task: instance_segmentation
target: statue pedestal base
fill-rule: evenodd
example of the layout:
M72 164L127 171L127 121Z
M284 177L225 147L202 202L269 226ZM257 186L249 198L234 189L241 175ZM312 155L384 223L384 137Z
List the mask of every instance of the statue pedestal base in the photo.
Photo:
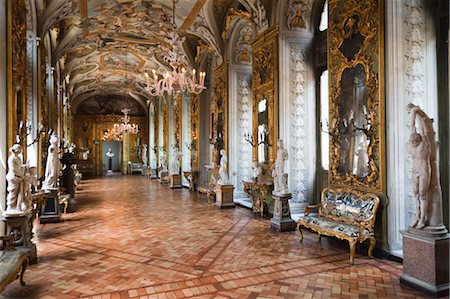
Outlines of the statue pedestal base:
M4 216L0 219L6 224L7 230L7 235L12 235L14 239L14 246L19 250L23 251L27 253L29 258L29 264L37 264L37 251L36 246L31 240L31 228L30 223L33 219L32 214L28 212L28 214L21 216Z
M437 297L444 296L449 294L449 247L450 233L443 236L423 236L412 233L408 231L402 231L403 241L403 273L400 279L400 283L407 286L420 290Z
M274 213L271 219L271 229L278 231L291 231L295 230L296 223L291 217L290 209L289 204L289 199L292 198L291 193L284 194L272 193L272 197L274 201Z
M55 223L60 221L60 214L61 214L59 206L59 198L58 194L59 190L57 189L53 189L55 190L46 190L45 197L46 199L43 205L39 214L40 221L41 225L43 223Z
M215 193L216 195L216 200L215 205L220 208L235 208L235 205L233 200L234 198L234 186L232 185L216 185Z
M155 168L150 168L150 173L149 175L150 179L156 179L158 178L157 173L157 169Z
M168 184L170 180L169 177L168 172L166 170L162 170L161 172L160 170L158 182L161 184Z
M173 189L182 188L181 181L181 175L179 174L170 174L170 188Z

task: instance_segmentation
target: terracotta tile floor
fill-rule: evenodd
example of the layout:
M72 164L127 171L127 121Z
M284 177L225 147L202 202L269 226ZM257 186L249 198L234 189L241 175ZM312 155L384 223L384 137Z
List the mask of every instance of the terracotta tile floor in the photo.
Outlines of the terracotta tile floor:
M38 248L39 263L29 267L25 275L27 286L21 287L18 281L13 282L2 295L7 298L74 298L81 297L100 298L178 298L185 297L208 298L421 298L421 294L399 285L399 277L403 268L400 264L386 260L368 259L365 254L357 255L354 265L349 265L348 246L331 238L325 238L319 243L315 234L305 231L303 244L295 232L276 233L269 230L269 220L253 216L250 210L239 207L235 209L220 210L208 204L205 197L184 190L172 190L140 176L129 176L86 180L77 194L78 205L77 212L61 216L65 220L56 224L36 225L36 240Z

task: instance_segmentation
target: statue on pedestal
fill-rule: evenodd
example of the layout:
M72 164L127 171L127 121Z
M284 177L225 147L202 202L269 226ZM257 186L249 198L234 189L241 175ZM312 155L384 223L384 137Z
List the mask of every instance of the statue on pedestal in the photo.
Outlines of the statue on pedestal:
M147 148L147 144L143 144L142 155L142 161L145 167L146 165L147 167L148 160L148 156L147 152L148 152Z
M217 182L217 184L222 185L227 185L231 182L229 182L229 178L227 172L227 166L228 160L226 155L226 151L223 149L221 149L220 152L221 157L220 162L219 174L219 178Z
M288 158L288 153L283 144L283 140L278 140L277 145L277 157L273 167L272 174L274 185L274 193L281 194L289 194L288 183L288 174L284 172L285 162Z
M25 214L26 210L25 189L25 181L24 177L25 173L25 167L22 163L22 147L18 144L14 144L10 149L11 154L8 158L8 172L6 178L8 184L7 189L8 194L7 197L7 207L3 214L5 216L21 215Z
M106 154L107 158L108 156L108 172L112 172L112 158L113 158L115 154L113 153L111 148L109 148L107 153Z
M413 198L415 206L415 216L409 228L414 231L418 229L429 234L436 234L447 233L447 230L443 224L442 207L442 195L439 177L438 145L435 139L435 133L433 127L433 120L428 117L419 107L411 103L406 107L410 113L410 128L411 132L407 146L407 150L412 158L412 184ZM416 123L419 125L417 128Z
M50 138L50 144L48 149L48 153L45 172L45 179L43 184L42 189L46 190L53 189L57 189L59 171L58 162L59 162L58 157L58 137L53 133Z

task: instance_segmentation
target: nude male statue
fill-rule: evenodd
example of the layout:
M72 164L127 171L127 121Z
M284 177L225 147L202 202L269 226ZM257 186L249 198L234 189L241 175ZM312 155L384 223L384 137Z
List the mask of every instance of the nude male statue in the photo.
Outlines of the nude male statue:
M427 197L430 184L431 172L431 166L430 162L431 148L430 142L427 136L417 133L416 124L416 115L420 108L416 106L411 108L410 124L411 132L407 146L407 150L412 158L412 188L416 214L414 219L410 226L411 227L422 228L427 225L427 220L429 201Z

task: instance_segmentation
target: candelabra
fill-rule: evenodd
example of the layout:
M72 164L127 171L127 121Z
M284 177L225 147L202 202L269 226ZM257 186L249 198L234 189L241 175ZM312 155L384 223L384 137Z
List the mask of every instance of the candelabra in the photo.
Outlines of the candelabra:
M269 146L271 146L270 141L269 143L270 137L270 132L265 129L264 129L258 132L258 141L255 142L253 139L253 135L250 132L246 131L244 133L244 140L248 142L252 147L256 147L262 144Z
M362 123L362 125L358 125L355 119L353 110L350 110L348 119L346 118L342 118L342 122L339 117L333 121L331 125L332 130L337 127L335 126L339 126L339 133L342 137L342 135L356 135L358 131L363 132L367 136L371 128L371 115L367 112L367 108L363 105L362 109L364 116ZM324 129L322 121L321 119L320 124L321 132L326 133L333 137L337 136L335 132L331 132L327 129ZM326 121L326 128L331 127L327 119Z
M21 145L23 141L27 139L27 137L31 135L33 130L32 126L30 124L24 125L22 121L20 121L19 126L19 133L16 137L16 142ZM34 135L35 137L31 142L26 144L26 147L29 147L38 142L41 137L42 133L44 133L46 130L45 126L40 122L39 122ZM49 132L49 136L51 134L50 130Z

